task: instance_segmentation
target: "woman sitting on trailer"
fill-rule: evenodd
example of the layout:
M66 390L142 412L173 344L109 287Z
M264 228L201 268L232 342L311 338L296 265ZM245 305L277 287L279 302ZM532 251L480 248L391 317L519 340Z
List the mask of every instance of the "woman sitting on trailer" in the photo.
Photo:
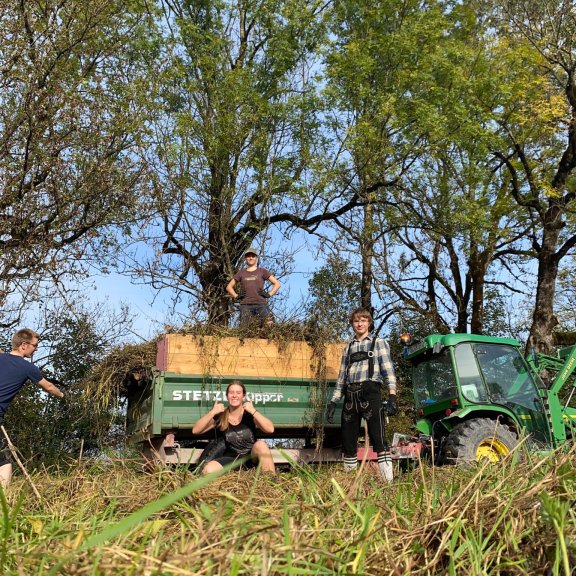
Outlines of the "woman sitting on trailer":
M264 472L275 473L275 467L270 447L262 440L256 440L256 428L267 434L274 433L274 425L270 420L255 409L251 401L245 401L246 389L242 382L235 380L228 385L226 392L228 407L217 401L209 412L198 420L192 430L193 434L198 435L203 434L211 430L216 429L217 438L225 441L225 448L223 454L209 459L203 466L202 473L207 474L217 471L240 457L251 456L242 466L246 468L254 467L259 464Z

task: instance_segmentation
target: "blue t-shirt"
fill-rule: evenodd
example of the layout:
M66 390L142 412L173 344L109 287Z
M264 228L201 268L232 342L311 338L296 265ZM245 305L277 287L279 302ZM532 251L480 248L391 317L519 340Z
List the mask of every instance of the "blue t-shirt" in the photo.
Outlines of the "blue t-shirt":
M43 379L43 376L38 368L32 363L20 356L8 353L0 354L0 417L3 416L14 397L29 379L36 383Z

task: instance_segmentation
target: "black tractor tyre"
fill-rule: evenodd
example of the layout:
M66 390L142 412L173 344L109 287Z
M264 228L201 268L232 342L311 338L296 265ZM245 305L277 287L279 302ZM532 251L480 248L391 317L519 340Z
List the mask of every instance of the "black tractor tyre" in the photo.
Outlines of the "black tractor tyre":
M486 459L493 462L500 461L518 445L518 438L514 431L506 425L489 418L478 418L465 421L454 427L447 438L445 446L443 463L456 465L474 463Z

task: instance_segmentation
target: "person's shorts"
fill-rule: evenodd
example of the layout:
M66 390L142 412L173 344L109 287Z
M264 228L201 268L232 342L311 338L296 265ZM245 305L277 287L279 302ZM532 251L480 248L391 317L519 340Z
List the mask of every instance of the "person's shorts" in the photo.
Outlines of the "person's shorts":
M237 459L242 458L242 456L234 455L226 455L213 459L223 467L236 461ZM251 469L257 467L258 461L252 460L250 454L246 455L247 459L238 469L245 469L243 470Z

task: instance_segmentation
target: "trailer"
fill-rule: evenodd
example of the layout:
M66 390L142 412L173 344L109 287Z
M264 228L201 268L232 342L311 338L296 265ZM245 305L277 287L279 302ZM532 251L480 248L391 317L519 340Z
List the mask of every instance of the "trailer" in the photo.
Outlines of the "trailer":
M343 343L332 343L313 346L303 341L278 342L262 339L166 334L158 342L156 364L151 379L128 390L127 428L128 442L143 454L147 462L189 465L196 464L208 442L214 438L214 432L198 436L192 434L193 424L217 402L226 402L225 391L230 381L239 380L247 387L247 397L261 413L271 419L275 427L275 433L259 435L270 443L276 464L337 462L341 459L340 438L340 424L329 424L325 419L326 405L332 395L340 365ZM403 435L395 434L393 444L393 459L416 458L419 448ZM376 460L376 455L367 445L359 450L359 459ZM334 422L340 422L340 404Z

